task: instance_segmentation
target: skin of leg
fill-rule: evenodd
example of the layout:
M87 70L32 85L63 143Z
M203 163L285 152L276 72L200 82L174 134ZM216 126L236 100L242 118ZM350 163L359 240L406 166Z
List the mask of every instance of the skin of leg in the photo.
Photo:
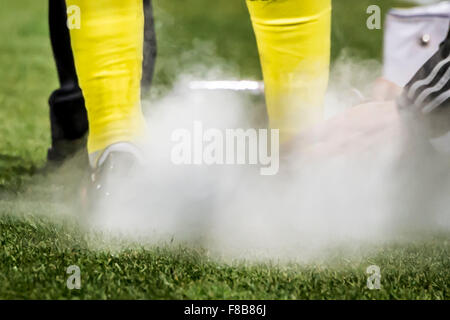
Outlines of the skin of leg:
M88 152L93 153L117 142L131 142L139 144L145 133L145 123L141 108L140 97L140 83L142 76L144 17L142 0L65 0L69 11L72 5L78 8L80 23L79 28L72 28L70 32L71 42L79 84L82 90L88 115L89 125Z
M328 81L330 53L331 13L331 0L246 0L257 42L264 79L267 109L271 128L280 130L281 141L288 141L299 132L322 120L322 107Z

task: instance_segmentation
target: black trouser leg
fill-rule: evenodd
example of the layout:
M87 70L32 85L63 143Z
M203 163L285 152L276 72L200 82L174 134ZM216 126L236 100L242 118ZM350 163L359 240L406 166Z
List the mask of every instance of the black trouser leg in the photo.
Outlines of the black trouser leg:
M87 114L81 89L79 88L73 55L70 42L70 34L66 23L67 17L65 0L49 0L49 23L51 43L59 80L59 88L54 91L49 98L52 145L48 152L48 160L63 160L72 150L61 145L68 145L64 142L77 140L83 137L88 131L88 123ZM144 94L148 91L153 77L156 54L156 40L152 7L151 0L143 0L145 19L143 63L142 92Z
M156 40L156 36L154 24L154 18L152 4L151 0L144 0L144 14L145 18L144 25L144 33L143 72L141 84L142 88L142 93L145 94L149 89L152 82L153 77L156 58L157 50Z
M51 43L59 80L59 88L52 93L49 99L51 129L52 145L48 152L48 160L58 160L63 159L66 155L65 153L71 151L62 150L61 144L65 141L75 140L84 136L88 130L88 126L87 113L85 108L83 95L79 87L75 67L74 60L71 48L69 30L66 23L67 19L65 0L49 0L49 24Z

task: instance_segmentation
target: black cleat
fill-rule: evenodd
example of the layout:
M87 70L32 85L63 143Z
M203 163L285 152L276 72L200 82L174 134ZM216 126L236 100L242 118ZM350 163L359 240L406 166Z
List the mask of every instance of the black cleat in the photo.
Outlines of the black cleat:
M128 201L125 190L126 191L137 176L139 169L142 168L143 158L139 149L128 143L119 143L106 148L95 161L95 167L91 169L91 173L86 187L82 189L82 204L85 212L92 213L101 208L104 204L109 206L114 205L120 205Z

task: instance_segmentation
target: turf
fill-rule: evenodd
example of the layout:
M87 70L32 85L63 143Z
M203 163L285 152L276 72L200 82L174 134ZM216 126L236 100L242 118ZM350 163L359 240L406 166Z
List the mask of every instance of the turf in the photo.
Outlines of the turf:
M304 265L225 263L216 262L204 251L165 244L158 247L142 247L138 245L119 253L108 250L93 250L89 242L67 216L67 197L54 195L70 194L73 190L67 186L68 179L77 179L77 173L45 175L37 171L45 164L46 151L50 142L47 100L50 92L58 85L49 43L47 21L47 1L25 0L18 1L0 0L0 60L3 66L0 70L0 186L0 298L7 299L129 299L133 298L154 299L201 299L205 298L232 299L449 299L450 267L450 236L446 234L429 235L412 243L401 242L372 248L368 254L352 259L335 258L326 262ZM243 78L260 79L258 57L244 1L214 0L190 0L189 5L177 0L169 1L155 0L159 50L154 95L163 94L182 70L192 71L201 56L203 65L212 66L222 64L231 67L235 74ZM332 61L344 53L366 59L381 60L381 30L370 31L365 26L367 7L376 1L384 11L396 1L337 0L334 4ZM381 266L382 273L382 290L367 290L365 269L372 264ZM66 268L71 265L79 265L82 273L82 289L70 291L66 287Z

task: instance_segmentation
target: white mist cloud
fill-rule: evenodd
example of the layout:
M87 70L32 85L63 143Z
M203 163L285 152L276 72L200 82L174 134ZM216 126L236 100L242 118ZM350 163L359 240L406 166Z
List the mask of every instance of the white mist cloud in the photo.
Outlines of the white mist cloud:
M255 126L258 110L250 107L252 100L239 93L216 91L191 91L184 77L169 95L151 103L148 119L150 131L147 149L148 163L139 173L139 177L128 177L117 184L117 193L131 200L119 205L116 200L107 204L89 220L91 226L128 239L142 241L148 244L166 243L173 241L195 246L202 246L219 257L255 259L291 259L303 261L319 257L334 248L356 249L367 244L378 244L406 234L418 234L425 231L448 230L450 226L448 193L450 186L448 162L420 150L415 151L409 159L400 158L403 145L399 143L375 152L369 150L358 155L345 155L313 162L294 152L283 160L279 174L272 177L260 176L258 166L176 166L169 160L173 143L170 138L174 129L191 128L194 121L202 121L205 127L222 129ZM370 72L375 67L365 68L346 61L338 67L340 77L332 77L331 92L327 101L328 107L342 110L345 106L338 83L343 78L353 78L351 73L358 67L359 72Z

